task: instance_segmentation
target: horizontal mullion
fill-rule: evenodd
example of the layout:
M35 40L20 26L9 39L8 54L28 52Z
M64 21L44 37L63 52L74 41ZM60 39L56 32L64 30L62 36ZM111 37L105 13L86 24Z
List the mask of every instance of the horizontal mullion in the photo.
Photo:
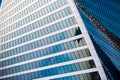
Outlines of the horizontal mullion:
M64 77L76 75L88 73L95 72L98 70L96 68L92 68L92 69L83 70L74 72L67 73L53 76L51 76L43 78L33 79L34 80L51 80L51 79Z
M48 14L41 17L30 22L25 24L24 25L13 30L1 36L0 37L0 38L4 37L9 34L18 30L22 28L35 22L46 17L51 15L55 13L68 7L68 5L66 5L62 7L49 13ZM11 24L5 27L6 28L11 25ZM14 22L15 23L18 21L20 20L18 20ZM26 17L26 16L25 15L25 17ZM24 18L24 17L23 16L23 18ZM12 23L12 24L13 24L13 23Z
M13 55L2 59L0 59L0 62L4 60L5 60L15 57L19 56L30 53L31 52L32 52L46 48L56 45L60 44L71 41L77 39L82 38L84 36L82 34L71 38L64 39L64 40L53 43L39 47L31 50L26 51L23 53L24 52L17 54Z
M29 34L37 31L44 28L49 27L49 26L57 23L67 19L73 17L73 15L69 15L69 16L64 17L57 20L53 22L49 23L48 24L35 29L25 33L21 35L11 39L7 41L0 44L0 46L5 44L9 42L19 38L25 36ZM23 28L24 28L24 27L23 26Z
M70 61L65 62L52 65L39 68L37 68L33 69L20 72L12 74L7 75L0 77L0 79L11 77L20 75L29 73L38 71L48 69L62 66L71 64L85 61L92 60L92 57L85 57L87 58L78 59ZM88 68L88 70L89 70L89 69Z
M59 56L65 54L69 54L70 52L74 52L80 50L88 48L87 46L83 46L81 47L75 48L68 50L62 51L55 54L52 54L40 57L31 59L29 60L23 61L25 62L21 62L14 64L13 64L0 68L0 70L2 70L13 67L18 66L25 64L26 64L40 60L41 60L53 57Z
M4 49L4 50L0 52L0 54L7 51L21 46L34 42L45 38L59 33L69 30L73 28L78 27L78 25L74 25L72 26L71 26L67 28L62 29L51 33L49 34L44 35L38 38L33 39L29 41L23 43L10 48Z
M55 2L57 0L53 1L55 0L51 1L50 3L45 4L42 6L38 8L30 13L26 15L23 16L25 17L22 17L13 22L2 29L2 30L6 28L8 26L24 18L36 12L41 9L42 9L47 6ZM38 1L39 0L36 1L31 3L31 4L24 8L20 10L16 13L11 16L3 21L2 22L6 21L18 14L24 10L32 5Z
M4 16L13 9L19 5L26 0L22 0L21 2L16 5L12 8L10 9L5 13L1 16L0 17L1 18ZM11 4L7 5L3 10L2 8L2 11L6 10L4 9L10 5ZM16 0L14 0L9 3L11 3L15 1ZM2 22L3 22L3 21L2 20Z

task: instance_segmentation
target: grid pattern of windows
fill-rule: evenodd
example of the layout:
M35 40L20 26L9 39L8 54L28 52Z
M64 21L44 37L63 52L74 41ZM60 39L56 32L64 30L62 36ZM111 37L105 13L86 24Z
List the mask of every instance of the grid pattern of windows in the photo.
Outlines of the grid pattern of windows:
M33 43L27 44L28 47L29 46L32 45L31 47L37 48L37 45L38 47L43 46L47 44L50 44L54 42L57 42L61 40L66 39L66 38L73 37L73 36L76 36L80 34L76 34L77 31L79 30L79 28L74 28L64 32L61 32L61 33L49 37L38 41L40 41L32 42ZM7 52L1 54L2 57L1 57L1 59L6 57L5 56L7 57L8 53L11 53L8 51ZM35 44L35 43L39 43L39 44ZM55 38L52 40L52 38ZM82 42L84 42L84 40ZM43 41L44 43L42 43ZM33 46L32 44L34 44ZM33 48L31 48L29 50ZM19 53L19 52L16 52ZM23 47L23 46L22 47ZM35 46L36 46L36 47ZM21 48L21 47L20 48ZM5 54L6 54L6 55ZM10 56L10 55L9 56Z
M26 0L16 7L15 8L13 7L17 5L16 4L21 2L21 0L16 0L13 2L8 6L6 7L8 8L3 9L2 13L6 13L3 15L2 14L1 20L2 22L6 20L6 19L10 17L23 8L28 5L35 0L28 0L30 1ZM11 0L9 0L9 1L10 1ZM8 1L7 0L7 2L8 2ZM9 11L11 12L8 12Z
M49 61L54 61L52 62L55 63L57 62L52 60L54 60L58 59L62 61L59 62L65 62L65 61L77 59L89 56L91 55L88 49L84 49L79 51L68 53L69 54L64 53L63 55L58 56L46 59L46 62L48 60ZM47 55L42 55L41 53L41 56L39 52L39 56L37 52L33 52L33 53L28 54L13 58L2 62L0 63L3 64L4 62L4 65L2 65L3 67L6 66L11 65L17 63L18 63L29 60L36 58L42 57ZM5 64L6 62L8 64ZM55 54L57 53L52 53ZM34 63L34 62L33 61L33 63Z
M80 70L88 69L93 68L95 67L93 61L83 61L85 62L81 62L67 65L62 66L49 69L47 69L39 71L32 73L25 74L21 76L10 77L9 79L11 80L15 80L15 79L19 80L23 80L27 78L29 80L36 78L45 77L54 75L61 74L65 73L72 72ZM30 66L22 68L23 69L30 68ZM16 70L22 70L20 68ZM91 64L92 62L92 66ZM16 71L15 69L14 71ZM7 78L6 80L8 80Z
M54 10L66 4L66 2L63 3L62 0L58 0L60 1L57 1L45 7L44 6L41 10L41 6L46 4L48 2L46 2L42 4L38 4L40 5L36 7L36 5L32 5L26 9L14 16L8 20L6 20L8 21L4 23L1 25L7 26L7 24L9 24L13 22L14 22L22 17L23 17L28 14L29 14L33 11L38 8L40 8L40 10L39 10L33 14L28 16L24 19L19 21L18 23L22 22L20 23L22 24L23 23L24 24L36 19L48 13L49 13ZM9 29L5 29L2 31L4 31L8 30L9 32ZM38 1L36 4L39 3ZM17 9L19 10L18 7Z
M2 4L3 10L1 13L2 15L1 16L5 14L6 12L17 4L22 0L16 0L12 2L12 0L7 0L5 4L3 6ZM1 21L5 19L7 19L5 18L10 16L6 16L6 17L1 18ZM6 4L10 4L9 3L11 4L6 7ZM2 14L3 12L4 14ZM13 3L10 3L11 2Z
M66 16L72 13L71 12L69 12L69 8L64 9L58 12L42 19L40 19L40 21L37 21L37 22L30 24L29 28L27 28L27 30L33 29L32 28L37 28L33 26L37 25L37 27L40 27L45 25L58 19ZM6 41L14 37L15 36L11 37L9 34L3 38L2 43L3 41ZM20 24L19 22L18 23L16 23L18 25L17 27L15 26L15 28L21 27L20 26L23 26L24 24ZM19 32L18 35L19 35ZM39 24L37 25L37 24ZM38 26L38 25L40 25ZM14 29L14 28L13 29ZM22 28L23 29L23 28Z
M89 43L90 38L84 35L88 34L81 30L82 25L79 24L79 21L76 16L74 10L71 6L72 5L70 0L13 0L15 1L10 0L8 0L12 2L9 4L5 1L4 5L1 7L4 7L1 13L0 18L0 65L0 80L31 80L39 78L49 77L59 75L76 72L78 75L68 76L70 77L63 77L65 76L53 79L50 80L76 80L80 79L85 80L89 79L90 80L100 80L99 73L97 69L97 65L93 57L93 52L91 52L91 50L89 46L90 42ZM82 74L78 73L78 71L84 72L85 71L89 71L84 74ZM96 74L96 77L92 76ZM88 42L87 43L87 38L88 38ZM94 73L89 73L92 72Z
M3 53L1 55L3 54L2 58L3 58L17 54L24 53L22 52L28 51L32 49L33 49L44 46L45 45L47 45L56 41L59 39L60 39L62 38L51 39L54 37L49 37L51 38L47 38L37 41L33 42L29 44L16 48ZM76 47L82 46L86 44L85 40L83 39L85 38L79 38L77 39L76 39L72 41L67 42L53 46L49 48L48 46L47 50L48 48L48 51L53 53L54 52L62 51L68 49L70 49ZM44 50L40 50L43 51L47 51L46 49L42 49ZM52 49L52 51L49 51L50 50ZM46 54L45 52L44 55Z
M30 22L36 19L41 17L42 16L43 16L48 13L49 13L54 10L56 10L56 9L61 7L62 6L66 4L61 2L63 0L55 2L54 3L44 8L39 10L33 14L28 16L23 19L19 21L14 24L11 25L3 30L2 29L1 35L5 34L21 26L25 25L25 24ZM41 23L41 27L42 26L47 22L48 23L52 20L53 20L55 19L53 18L58 19L62 17L71 13L70 9L65 9L65 12L64 10L60 11L57 13L50 15L49 16L42 19L41 18L41 22L38 23ZM30 12L26 12L31 10L32 12L34 9L33 7L32 11L31 9L29 10L24 9L26 10L22 13L20 13L17 15L11 18L14 18L15 17L16 19L13 20L15 21L17 19L19 19L19 17L21 17L29 13ZM11 23L8 19L7 21ZM2 25L4 25L3 23Z
M50 33L63 29L67 27L69 27L75 24L76 24L75 18L73 16L72 18L68 18L68 19L55 24L47 27L45 27L39 30L37 29L38 30L33 33L27 35L19 38L11 41L12 42L6 43L3 45L1 45L1 50L8 49L6 48L13 47L14 46L22 43L36 38L41 37ZM26 33L26 32L30 31L35 28L39 28L40 25L36 25L35 27L31 25L32 26L28 26L17 31L12 33L11 35L10 33L11 38L14 37L16 37ZM60 27L57 27L58 26Z
M60 63L68 61L82 58L90 56L90 52L89 54L88 49L84 49L84 50L74 52L62 55L54 57L41 60L40 60L33 62L18 66L17 66L3 70L0 71L0 73L4 73L0 75L1 76L14 73L23 71L31 69L38 68L51 65ZM19 58L16 59L18 60L15 62L19 63L17 61L20 61L21 60L22 62L21 58L22 57L23 60L24 58L25 57L27 56L24 56L23 58L23 56L19 57ZM88 63L93 66L96 66L92 64L94 63L90 62ZM28 59L32 58L32 56L28 56ZM88 65L87 62L86 65ZM11 72L8 72L9 71Z

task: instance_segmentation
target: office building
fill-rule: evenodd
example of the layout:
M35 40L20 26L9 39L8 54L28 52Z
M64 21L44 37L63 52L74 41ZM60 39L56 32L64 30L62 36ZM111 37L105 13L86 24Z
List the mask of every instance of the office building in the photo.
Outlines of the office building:
M102 34L101 31L96 28L91 22L83 13L78 7L79 12L86 27L91 37L93 42L94 42L94 45L97 51L97 53L102 62L102 64L104 67L107 73L111 78L111 80L115 80L119 79L120 71L120 51L113 47L113 45L109 42L110 41L106 39L105 35ZM77 0L78 2L82 4L87 11L98 21L109 31L115 36L117 36L119 39L120 42L120 27L118 26L120 26L119 22L120 24L120 2L117 0L113 1L105 0L106 1L102 0L98 0L100 1L94 0Z
M107 78L104 71L100 60L94 47L90 37L76 6L73 0L3 0L1 7L0 18L0 80L107 80Z

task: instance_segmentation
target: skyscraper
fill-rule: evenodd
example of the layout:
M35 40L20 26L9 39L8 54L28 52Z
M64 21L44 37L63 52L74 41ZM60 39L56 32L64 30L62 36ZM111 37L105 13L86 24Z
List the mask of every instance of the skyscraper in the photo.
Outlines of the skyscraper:
M114 47L110 42L105 36L105 35L102 34L100 30L95 27L87 17L83 13L80 9L78 9L84 23L91 37L100 59L101 59L101 61L108 74L110 74L111 78L115 78L111 80L115 80L119 79L120 71L120 51L115 48ZM119 42L120 42L120 26L119 28L120 24L119 25L120 21L120 2L117 0L113 1L105 0L106 1L102 0L97 0L99 1L91 0L76 0L83 5L81 6L85 6L84 7L89 13L90 14L96 19L110 32L115 36L118 37L119 40L118 45L119 43L119 47L120 46Z
M0 80L107 80L105 73L102 66L92 42L90 37L81 17L73 0L3 0L1 7L0 18L0 65Z

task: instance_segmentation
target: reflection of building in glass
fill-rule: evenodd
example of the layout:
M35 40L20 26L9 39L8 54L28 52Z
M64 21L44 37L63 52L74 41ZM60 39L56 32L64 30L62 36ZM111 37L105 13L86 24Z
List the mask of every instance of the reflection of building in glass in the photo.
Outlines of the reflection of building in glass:
M80 80L78 79L85 80L107 80L101 64L87 31L84 25L76 7L73 1L74 0L3 0L2 7L1 5L0 22L0 65L0 76L0 80L30 80L34 79L37 80Z

